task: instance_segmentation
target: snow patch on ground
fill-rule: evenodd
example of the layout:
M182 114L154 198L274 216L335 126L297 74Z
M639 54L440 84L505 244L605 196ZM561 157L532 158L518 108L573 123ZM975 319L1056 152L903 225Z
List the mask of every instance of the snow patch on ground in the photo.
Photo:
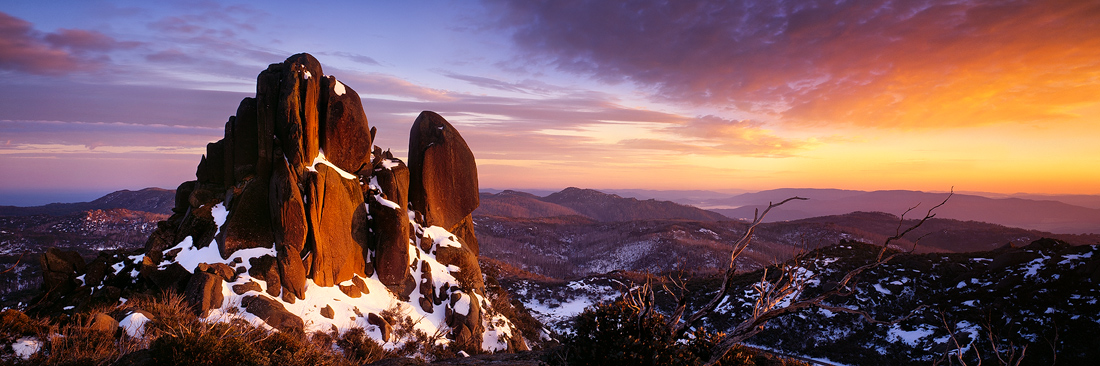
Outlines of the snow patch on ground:
M32 355L38 352L41 348L41 341L34 337L23 337L15 341L11 346L16 356L26 360Z
M642 241L626 243L616 249L605 258L599 258L587 264L588 271L592 273L606 273L614 270L631 267L631 264L639 260L647 254L651 253L656 243L656 239L650 239Z
M887 295L891 295L892 293L891 291L885 288L879 284L877 283L872 286L877 290L877 291L883 294Z
M132 338L142 339L144 337L145 325L151 320L143 314L138 312L135 312L128 315L122 320L119 322L119 326Z
M462 244L456 239L452 233L441 227L435 226L430 226L430 227L423 229L424 236L433 241L433 246L444 247L450 247L461 248Z
M1062 256L1063 260L1057 263L1060 265L1065 265L1070 263L1074 261L1078 261L1083 259L1087 259L1092 257L1093 252L1089 252L1084 254L1070 254Z
M488 319L485 323L485 331L482 337L482 348L487 351L494 352L507 350L509 346L507 340L514 337L512 331L514 328L513 324L506 318L500 315L496 315L492 319Z
M913 330L909 331L901 329L900 325L894 324L888 331L887 340L894 342L903 342L912 347L917 347L922 339L928 338L934 333L934 329L927 327L918 327Z
M1046 261L1050 259L1050 256L1044 255L1042 257L1034 259L1026 264L1024 268L1027 272L1025 274L1025 278L1030 277L1037 277L1039 270L1043 268Z
M594 304L614 301L622 292L608 285L593 283L593 279L584 279L570 282L566 285L570 290L556 292L551 296L540 298L529 298L524 304L534 317L549 328L559 333L563 333L569 330L568 321Z

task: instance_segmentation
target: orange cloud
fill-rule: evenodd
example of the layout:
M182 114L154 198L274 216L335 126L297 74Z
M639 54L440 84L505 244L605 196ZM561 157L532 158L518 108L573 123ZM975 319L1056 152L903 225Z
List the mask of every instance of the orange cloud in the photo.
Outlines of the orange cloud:
M1100 18L1100 3L1088 1L940 2L929 3L881 0L853 2L813 1L787 2L761 1L738 2L714 1L617 4L598 1L568 2L495 2L505 25L513 31L515 44L531 54L525 61L545 63L560 69L609 82L630 82L653 87L657 99L725 107L736 110L771 114L784 121L914 129L1016 122L1057 121L1073 116L1066 111L1096 102L1100 90L1100 33L1095 30Z

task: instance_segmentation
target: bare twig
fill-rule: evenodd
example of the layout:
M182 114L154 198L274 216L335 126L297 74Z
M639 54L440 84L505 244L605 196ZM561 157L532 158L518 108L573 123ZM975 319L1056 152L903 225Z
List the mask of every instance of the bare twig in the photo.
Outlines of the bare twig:
M13 265L7 269L0 271L0 274L6 273L11 271L15 269L19 264L23 258L29 252L25 251L24 251Z
M834 288L815 297L796 301L792 300L789 305L775 308L776 303L758 301L754 307L753 316L747 319L725 334L714 348L710 358L704 365L714 365L736 345L761 331L766 322L779 316L809 307L820 307L828 310L855 314L870 322L878 324L895 324L916 315L924 306L918 307L905 316L887 321L877 320L868 313L860 310L828 305L825 301L835 296L848 296L855 292L855 284L862 273L869 269L883 265L902 252L896 252L887 256L889 244L895 240L899 240L935 216L933 211L943 206L953 195L953 189L943 201L929 209L923 218L907 228L903 229L905 215L918 207L914 205L901 215L895 235L885 240L874 261L854 269L844 275ZM721 289L712 302L698 312L684 324L688 325L708 314L726 294L732 272L728 270ZM797 296L801 291L801 287L793 289L780 286L781 291L786 292L786 296ZM748 245L748 241L740 242L735 246L734 259ZM745 236L749 237L759 220L758 217ZM760 293L761 297L779 295L780 291L773 294ZM917 245L915 241L913 251ZM790 276L789 272L783 276ZM780 203L786 203L789 199Z
M701 308L692 314L684 321L680 321L686 309L686 302L682 301L669 320L668 326L673 337L679 338L691 327L713 311L724 298L731 285L730 281L736 271L736 260L751 242L754 231L768 213L773 209L793 200L808 200L798 196L789 198L777 203L769 203L768 207L761 213L757 210L754 214L754 219L747 229L745 233L734 245L727 268L724 274L722 283L717 293Z
M953 343L956 351L955 355L960 364L964 366L967 365L963 357L965 352L962 346L955 335L957 331L957 329L951 327L946 319L945 315L941 310L940 315L941 321L949 336L949 340ZM978 354L978 365L980 366L981 362L981 356L975 348L975 353ZM972 347L974 340L973 340L967 345Z

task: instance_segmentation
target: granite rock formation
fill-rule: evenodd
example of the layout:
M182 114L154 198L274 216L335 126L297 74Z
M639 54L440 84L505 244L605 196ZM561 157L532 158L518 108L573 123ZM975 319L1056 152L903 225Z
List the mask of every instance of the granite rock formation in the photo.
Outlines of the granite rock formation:
M274 327L286 330L308 330L314 327L376 326L383 337L375 312L395 303L406 313L431 314L432 327L450 329L450 339L460 346L493 350L518 342L507 328L493 330L504 340L483 346L483 333L494 324L509 324L484 310L491 305L485 296L471 214L478 205L478 184L475 157L457 130L440 115L425 111L414 121L410 134L410 155L408 165L372 143L377 131L370 126L357 91L324 73L319 62L309 54L298 54L259 73L256 96L242 100L234 116L227 120L223 139L208 144L197 168L195 180L182 183L177 190L173 215L158 225L141 253L103 253L98 286L79 282L86 274L84 260L55 250L42 257L47 286L61 290L52 293L54 304L78 302L80 306L92 306L91 293L103 293L105 286L116 289L100 302L110 302L135 293L171 290L183 293L200 317L246 311Z

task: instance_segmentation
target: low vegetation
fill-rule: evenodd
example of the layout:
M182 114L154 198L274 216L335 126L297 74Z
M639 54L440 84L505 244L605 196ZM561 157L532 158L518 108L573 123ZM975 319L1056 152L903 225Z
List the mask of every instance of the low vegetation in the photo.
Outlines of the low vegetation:
M703 365L710 359L718 341L722 338L722 334L711 333L703 329L692 331L686 342L679 342L669 328L665 326L667 320L660 313L650 312L646 314L626 300L620 299L610 303L600 304L587 309L574 319L574 333L566 337L566 346L561 350L559 359L570 365L584 366L591 365ZM742 346L737 346L727 352L716 365L726 366L806 365L806 363L761 352Z
M392 326L393 338L402 341L397 347L387 348L368 335L365 329L355 328L342 332L281 332L258 327L240 318L224 322L208 322L197 317L179 294L167 293L156 297L132 299L126 303L85 312L42 319L31 317L17 310L0 311L0 365L242 365L255 366L280 365L359 365L393 357L404 357L426 360L457 357L458 352L441 342L442 334L429 335L414 328L412 319L395 310L380 313ZM96 318L122 319L137 310L149 319L141 336L134 336L116 323L98 324Z

